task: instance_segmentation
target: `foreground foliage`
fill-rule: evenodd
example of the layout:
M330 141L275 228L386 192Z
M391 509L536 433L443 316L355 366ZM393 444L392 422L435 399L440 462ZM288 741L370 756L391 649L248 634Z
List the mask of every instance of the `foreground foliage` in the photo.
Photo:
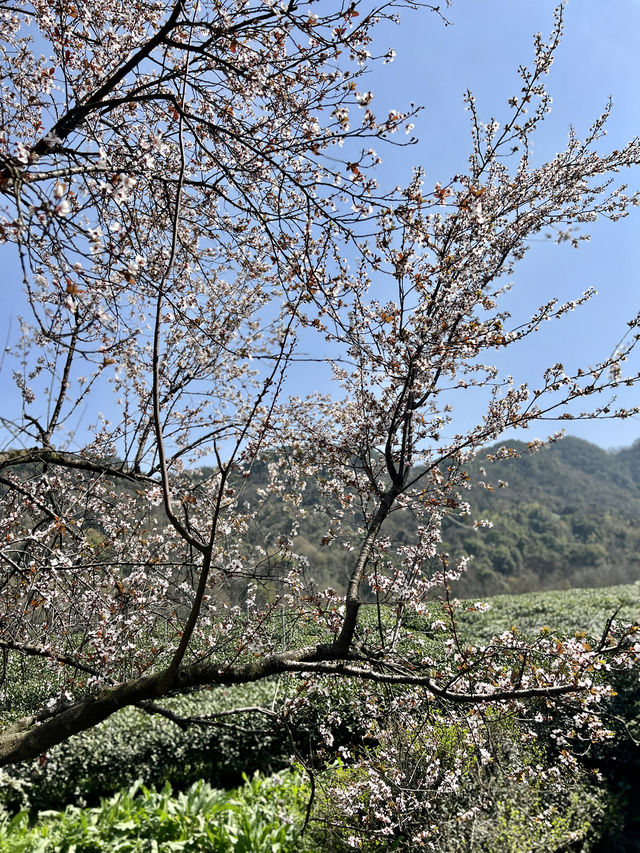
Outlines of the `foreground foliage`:
M40 813L37 824L31 827L28 813L23 811L11 818L0 814L0 852L5 853L45 853L49 851L73 851L77 853L148 853L152 851L182 851L188 853L280 853L305 849L300 832L306 790L294 775L262 780L256 775L235 793L216 790L199 781L182 793L174 793L168 784L158 792L137 784L92 808L67 807L64 812L45 811Z
M485 738L475 738L473 722L434 702L427 717L416 714L412 691L395 687L364 691L356 682L302 704L288 722L256 713L308 693L309 684L304 677L175 699L169 706L178 719L215 716L244 705L254 713L217 717L218 724L181 728L165 717L129 708L31 763L16 767L2 777L5 843L7 850L37 850L38 838L51 845L91 837L107 849L118 840L124 850L137 850L145 831L156 842L189 825L199 844L237 844L203 849L260 850L261 833L281 850L430 850L453 853L465 848L489 853L575 850L625 850L626 839L635 837L634 809L640 760L640 691L637 668L616 678L617 694L604 701L599 713L612 735L602 741L558 740L562 727L554 715L533 724L520 715L489 709L484 718ZM564 642L583 624L589 633L597 631L607 613L632 621L640 615L640 584L623 587L495 597L485 611L468 602L457 623L465 642L482 642L509 627L531 638L543 630ZM408 620L403 642L405 650L443 643L426 619ZM212 792L208 786L235 785L242 770L250 774L258 767L278 774L262 783L257 776L235 793ZM183 814L192 799L205 804L196 817ZM567 747L580 754L576 762L557 761ZM297 751L298 773L288 771L292 751ZM299 839L309 803L311 821ZM539 702L538 717L548 717L545 702ZM62 816L51 812L74 803ZM40 812L33 830L28 818ZM133 792L121 792L122 784L133 785ZM306 731L296 742L288 734ZM186 793L170 795L170 786ZM241 846L249 836L254 847Z
M470 796L472 787L437 802L424 802L422 810L413 813L414 832L376 840L375 806L370 790L362 794L346 814L342 809L342 791L351 790L355 769L336 767L316 777L318 791L311 823L301 836L312 787L298 775L287 771L266 779L256 776L234 791L218 791L199 781L180 793L173 793L169 785L155 791L137 783L92 807L69 806L63 811L41 811L34 823L26 810L12 816L0 812L0 852L5 853L74 853L172 851L226 853L285 853L289 851L398 850L432 849L452 853L461 849L522 853L563 850L573 842L581 842L580 849L590 850L605 810L604 794L586 780L563 779L564 787L551 793L544 783L522 781L516 785L489 771L470 770L465 785L483 785L485 797ZM469 805L462 818L451 816L451 806ZM358 822L349 821L357 812Z
M132 786L138 779L148 786L162 787L165 783L182 790L201 778L218 788L228 788L240 783L243 772L250 775L259 770L269 773L282 768L288 763L291 746L281 730L267 719L263 724L253 720L251 726L226 724L223 717L219 726L198 726L183 730L165 717L145 713L137 708L121 710L114 718L25 764L11 770L11 785L4 784L1 797L7 808L57 809L68 803L95 805L102 795L114 794L124 786ZM173 712L182 716L214 714L241 705L270 707L274 691L270 685L260 685L257 689L247 686L219 695L182 698L167 704Z

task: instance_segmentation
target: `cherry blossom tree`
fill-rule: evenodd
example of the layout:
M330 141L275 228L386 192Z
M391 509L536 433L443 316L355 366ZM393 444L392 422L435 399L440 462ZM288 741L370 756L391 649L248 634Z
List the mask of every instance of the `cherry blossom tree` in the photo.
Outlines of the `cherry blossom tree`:
M162 697L293 673L305 674L306 702L340 678L371 685L399 685L406 727L434 700L463 709L471 740L483 751L481 719L487 705L527 711L531 700L555 710L568 726L597 737L592 710L607 691L604 669L631 661L638 648L612 620L598 643L560 642L544 633L533 643L509 632L478 648L459 638L450 586L465 568L440 550L440 528L445 516L469 517L467 462L506 430L549 418L626 417L609 399L638 376L622 372L637 338L638 317L605 361L568 373L561 363L543 367L538 387L521 384L491 365L495 355L591 298L543 304L526 322L512 323L500 300L532 238L548 231L578 244L598 217L621 218L638 198L616 182L617 172L639 162L640 141L603 154L604 115L548 163L535 164L529 142L551 108L544 84L562 33L561 9L549 40L536 36L533 64L520 69L521 90L510 100L504 122L482 122L470 93L471 149L467 172L431 187L418 167L408 187L387 193L377 186L375 145L395 144L411 126L410 111L378 115L360 77L373 61L390 62L394 51L372 57L374 25L395 16L399 3L222 0L116 3L99 0L10 0L3 4L0 239L18 254L25 297L24 317L4 359L19 392L19 409L3 419L4 449L0 454L2 590L0 632L6 678L18 660L37 660L42 668L40 704L0 731L0 764L30 759L131 704L163 714ZM313 563L296 549L300 524L311 511L325 521L317 546L342 550L347 580L343 591L317 587ZM295 395L287 377L314 347L333 376L335 395ZM401 626L409 614L433 618L432 631L448 636L440 656L406 651ZM486 408L471 429L456 431L455 399L470 388L485 394ZM418 530L412 541L396 543L384 525L398 511ZM362 614L372 604L380 616L376 624Z

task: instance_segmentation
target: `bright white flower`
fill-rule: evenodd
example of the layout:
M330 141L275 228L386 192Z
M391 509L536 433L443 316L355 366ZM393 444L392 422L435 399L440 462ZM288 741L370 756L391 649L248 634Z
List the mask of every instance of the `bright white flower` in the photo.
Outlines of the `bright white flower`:
M54 210L55 214L61 217L66 217L71 211L71 206L66 198L64 198L57 204Z

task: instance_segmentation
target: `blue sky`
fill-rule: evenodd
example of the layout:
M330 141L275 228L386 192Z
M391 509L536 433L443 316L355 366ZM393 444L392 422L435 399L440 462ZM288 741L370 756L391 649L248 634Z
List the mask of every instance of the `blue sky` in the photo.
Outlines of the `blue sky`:
M469 149L468 116L461 99L467 87L475 93L480 117L501 119L507 112L507 98L518 91L517 66L532 59L532 33L551 31L555 3L550 0L454 0L447 14L453 25L446 27L429 10L403 12L401 26L384 25L376 43L380 53L395 47L396 61L375 70L366 86L374 91L377 114L390 107L401 109L413 101L426 107L416 121L417 144L404 149L378 149L385 159L379 178L383 187L407 182L416 163L426 167L427 185L448 181L452 175L465 170ZM516 380L534 381L553 360L569 365L590 364L609 353L625 329L625 321L640 309L640 209L620 223L597 222L592 230L592 241L577 252L566 245L537 244L513 276L516 287L509 303L515 314L532 309L553 296L570 299L593 285L600 293L588 307L558 323L549 324L508 360L507 367ZM542 162L564 147L570 123L582 134L602 111L610 94L615 102L606 145L617 149L640 131L640 4L635 0L570 0L565 7L565 36L547 83L554 100L553 112L536 141L534 152ZM571 423L569 432L606 447L629 445L640 436L640 420ZM17 307L18 273L8 246L0 250L4 282L3 315L0 319L0 340L3 344ZM458 412L461 423L478 420L477 402L470 398ZM630 187L640 187L640 169L628 175ZM0 377L0 388L6 405L9 376ZM640 400L640 386L624 399L630 405ZM541 436L555 429L550 423L534 433ZM304 388L310 390L308 372Z
M399 184L407 180L414 162L425 166L427 187L437 181L445 184L454 173L464 171L469 150L468 116L461 99L467 87L474 92L481 118L506 116L507 98L519 90L518 65L530 61L533 54L532 37L534 32L550 33L556 3L546 0L454 0L446 14L453 24L444 28L428 10L404 13L400 27L389 27L381 34L380 49L391 45L398 51L396 61L370 80L379 105L400 106L412 101L426 106L416 122L417 145L386 157L384 169ZM550 323L508 359L508 369L516 379L534 380L553 360L576 366L607 356L626 329L626 321L640 310L640 209L636 208L628 218L619 223L599 222L591 229L592 240L577 251L566 245L537 243L512 278L516 285L509 304L514 314L532 309L554 296L571 299L593 285L599 292L591 304L556 323ZM635 0L570 0L565 7L565 35L546 84L553 97L553 110L534 144L534 154L542 163L564 147L570 124L582 135L603 110L609 95L613 98L613 114L608 125L607 148L618 148L640 132L640 4ZM575 422L567 425L569 432L606 447L625 446L640 437L640 418L623 421ZM640 169L625 176L631 188L640 188ZM640 386L624 398L628 406L640 402ZM469 411L459 413L463 420L476 420L471 399ZM640 370L640 355L630 366ZM545 433L546 424L536 434Z

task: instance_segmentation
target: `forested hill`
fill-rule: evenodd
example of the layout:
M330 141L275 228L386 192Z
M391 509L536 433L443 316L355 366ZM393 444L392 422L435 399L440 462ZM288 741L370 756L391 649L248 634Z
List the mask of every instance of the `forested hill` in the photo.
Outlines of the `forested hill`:
M640 441L628 449L608 452L581 439L567 437L532 454L524 442L501 443L483 450L468 468L472 487L462 495L473 506L470 518L453 517L443 528L443 548L453 555L472 555L468 571L454 591L461 596L609 585L640 580ZM342 589L346 583L349 566L344 550L336 544L325 547L320 544L327 527L327 517L313 513L315 491L311 486L304 501L309 511L301 526L296 548L309 558L310 572L320 585L328 584ZM400 511L385 521L385 534L395 541L412 541L416 522ZM511 447L520 457L491 462L486 458L503 446ZM475 529L472 521L484 518L494 523L492 528ZM277 512L270 523L277 526ZM493 488L482 488L481 481Z
M471 488L462 495L473 507L470 518L452 517L443 527L443 549L455 556L468 555L472 557L466 577L456 585L454 592L461 597L576 587L594 587L633 582L640 579L640 440L628 448L608 452L579 438L567 437L532 454L524 442L507 442L519 457L488 461L503 443L484 449L468 468ZM326 535L331 524L332 506L318 507L318 491L310 482L303 501L305 512L295 544L295 550L309 558L309 574L319 586L331 586L344 591L351 567L350 556L339 543ZM269 549L280 533L284 533L292 526L288 508L277 495L271 495L248 533L248 543ZM384 534L398 542L410 542L415 534L415 521L403 511L395 513L385 522ZM244 499L251 500L253 491L266 485L265 465L256 463L251 479L243 484ZM475 529L473 521L484 518L493 523L491 528ZM198 479L212 474L212 468L198 470ZM145 500L149 516L162 513L161 506L151 510ZM114 492L129 490L128 486L118 483ZM362 522L354 516L352 522L354 529ZM27 476L30 466L17 469ZM96 521L96 537L101 536Z
M474 530L454 520L445 527L445 542L449 551L474 555L466 586L469 592L508 590L518 591L575 586L595 586L632 581L640 578L640 441L628 448L608 452L581 439L567 437L535 453L528 453L526 443L510 442L505 445L519 451L520 457L486 463L485 458L503 444L486 449L470 469L473 484L482 478L493 490L474 485L469 493L474 517L483 516L494 523L492 529ZM509 484L503 488L498 485L501 480Z

